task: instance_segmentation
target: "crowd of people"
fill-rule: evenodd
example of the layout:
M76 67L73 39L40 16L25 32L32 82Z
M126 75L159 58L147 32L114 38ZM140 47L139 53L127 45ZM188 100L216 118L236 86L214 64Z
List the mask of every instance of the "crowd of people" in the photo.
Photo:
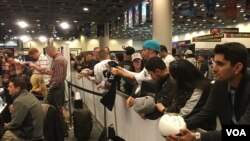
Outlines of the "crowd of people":
M1 96L7 104L1 114L1 118L3 122L3 127L1 127L2 139L4 141L14 140L12 141L31 140L41 139L50 140L63 140L64 136L68 136L66 125L63 116L63 108L65 100L64 93L65 86L64 83L67 73L67 61L63 55L57 51L56 47L52 45L49 45L45 47L46 54L52 58L52 63L50 67L47 56L40 52L35 48L30 48L28 52L29 57L31 57L33 61L25 62L21 62L14 58L14 52L9 49L5 49L3 52L3 56L1 64L1 75L3 82L4 91ZM44 127L44 119L46 116L43 107L48 104L54 107L56 112L55 116L59 119L59 126L55 127L51 125L49 128L59 131L57 135L45 136L46 130L46 124ZM55 123L58 121L52 121Z
M170 141L182 141L203 140L201 141L221 140L221 131L215 130L216 126L216 116L222 125L227 125L250 124L249 107L249 93L248 89L249 73L247 69L248 62L248 53L244 45L235 42L218 45L214 48L214 55L211 60L205 54L198 54L195 56L194 52L188 49L184 53L182 57L174 57L170 54L165 46L158 43L154 40L149 40L144 42L143 46L141 51L136 51L130 47L127 47L124 52L118 52L115 56L115 60L111 60L107 51L105 58L95 61L98 62L94 67L94 77L102 78L97 80L97 84L102 84L102 89L108 89L105 84L107 79L102 72L107 70L106 64L110 61L117 61L117 66L112 67L111 71L112 75L121 77L116 89L125 93L129 96L126 102L128 107L134 107L135 111L144 119L158 119L164 114L174 113L184 118L187 125L187 129L181 129L181 133L177 135L170 135L165 138ZM153 97L153 108L143 106L152 106L152 104L146 104L142 106L143 101L151 101L147 96ZM206 130L208 132L194 132L199 128ZM100 63L103 67L97 70ZM154 89L156 82L158 90ZM105 53L101 48L100 52Z
M137 51L132 47L128 46L121 52L117 52L111 55L108 47L103 48L95 47L92 52L81 53L79 56L70 55L70 60L74 71L79 72L79 77L93 78L97 88L107 91L114 87L109 85L115 84L116 91L117 90L129 95L126 101L127 107L134 107L135 111L144 119L156 120L165 114L173 114L183 117L187 125L187 129L181 129L181 134L167 136L166 139L170 141L182 141L203 140L201 141L221 140L221 131L216 131L216 116L222 125L250 124L249 107L249 86L250 75L247 68L248 62L248 54L245 46L235 42L218 45L214 48L214 53L213 60L209 60L207 55L201 54L195 55L194 51L187 49L181 58L172 56L167 47L154 40L148 40L143 43L142 50ZM58 52L53 45L48 45L45 49L47 55L52 58L52 64L50 67L46 56L35 48L31 48L28 52L29 56L33 58L34 62L29 62L28 67L15 60L12 50L5 50L2 65L1 75L3 79L4 95L1 95L8 105L2 115L5 132L1 140L10 140L35 139L43 136L43 126L42 103L47 103L54 106L58 116L62 136L67 136L67 128L63 116L63 107L65 103L65 97L64 93L65 87L64 81L67 74L67 67L68 63L64 56ZM193 130L198 128L202 128L208 132L197 132ZM143 101L148 101L151 100L151 104L144 104ZM28 68L32 68L32 71L27 71ZM116 80L116 84L111 82ZM212 79L216 82L211 83Z

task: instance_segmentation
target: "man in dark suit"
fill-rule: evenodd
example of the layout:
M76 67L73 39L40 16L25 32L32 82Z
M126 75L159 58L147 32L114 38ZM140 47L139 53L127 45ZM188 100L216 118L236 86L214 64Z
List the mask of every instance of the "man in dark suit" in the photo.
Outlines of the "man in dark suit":
M181 135L171 135L166 138L170 141L192 141L196 140L207 141L216 141L221 140L221 131L210 131L203 133L189 131L195 129L201 127L203 123L207 122L211 119L214 119L217 115L222 125L250 125L250 71L247 70L247 66L248 54L245 46L239 43L231 42L233 43L226 43L221 45L217 45L214 50L214 61L215 63L213 69L216 80L210 94L206 104L201 111L197 114L186 120L187 126L188 129L181 129Z

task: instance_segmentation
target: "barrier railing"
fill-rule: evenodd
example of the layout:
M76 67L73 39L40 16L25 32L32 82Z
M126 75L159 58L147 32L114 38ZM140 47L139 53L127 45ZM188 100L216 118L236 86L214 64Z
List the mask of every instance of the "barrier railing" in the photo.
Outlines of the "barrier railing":
M111 111L105 108L106 112L106 121L107 125L114 124L115 129L118 135L127 141L165 141L165 138L160 135L158 127L158 123L159 119L157 120L145 120L140 117L133 109L134 108L127 108L125 102L128 96L124 94L118 91L117 90L116 95L115 104L113 110ZM103 127L105 122L104 121L105 117L104 116L104 106L100 103L100 99L102 98L99 94L103 92L103 91L97 89L94 83L91 81L85 78L77 79L78 75L78 73L74 72L72 72L72 90L80 92L83 101L90 110L95 117L98 122L99 122ZM89 92L92 92L96 92L96 95L95 95ZM82 89L86 89L90 91L87 91Z

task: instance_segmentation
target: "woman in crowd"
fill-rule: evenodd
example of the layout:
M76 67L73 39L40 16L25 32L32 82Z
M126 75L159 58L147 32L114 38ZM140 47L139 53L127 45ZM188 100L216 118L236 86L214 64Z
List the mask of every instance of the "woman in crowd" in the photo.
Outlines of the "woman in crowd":
M47 89L43 79L42 75L37 74L33 74L31 77L30 81L32 85L32 88L30 92L39 100L42 101L45 99L46 99L47 95Z
M177 113L185 118L187 118L200 111L200 110L205 103L209 94L209 93L211 86L208 80L204 78L204 77L194 65L188 61L183 59L179 59L181 60L177 60L170 63L169 70L171 80L174 86L174 88L170 94L165 96L167 100L168 98L168 103L157 103L156 105L157 109L161 112L173 113Z

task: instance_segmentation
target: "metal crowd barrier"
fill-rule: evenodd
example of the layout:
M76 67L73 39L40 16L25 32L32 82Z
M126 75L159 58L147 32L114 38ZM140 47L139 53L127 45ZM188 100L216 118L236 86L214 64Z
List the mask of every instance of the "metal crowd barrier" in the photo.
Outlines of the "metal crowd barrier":
M128 96L118 91L116 93L115 105L112 111L110 111L105 107L106 113L106 120L107 126L113 124L116 131L117 135L121 137L127 141L165 141L166 139L160 135L158 127L158 123L159 119L157 120L153 120L143 119L135 112L133 108L127 108L125 102ZM85 78L78 79L78 73L72 71L71 89L76 92L80 92L82 100L92 113L96 121L103 127L105 127L104 107L100 102L101 96L100 94L104 91L97 90L96 85L91 81Z

